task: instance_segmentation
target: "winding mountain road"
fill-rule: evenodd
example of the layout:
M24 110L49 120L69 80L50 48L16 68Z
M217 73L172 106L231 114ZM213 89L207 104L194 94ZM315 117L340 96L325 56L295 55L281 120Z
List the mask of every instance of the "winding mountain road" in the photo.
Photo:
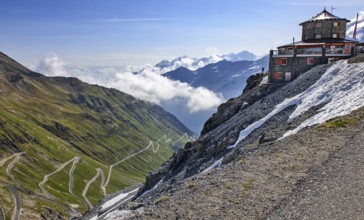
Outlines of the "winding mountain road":
M47 197L52 198L54 197L44 188L44 184L48 181L49 177L62 170L69 164L74 161L79 161L80 159L80 157L74 157L74 158L64 163L56 169L56 170L49 174L45 175L43 179L39 184L39 186L42 191ZM75 167L76 164L74 163L73 167ZM72 178L72 184L73 182L73 177ZM72 176L73 176L73 172L72 171ZM73 188L73 183L72 186Z
M138 151L111 165L110 166L106 182L104 172L99 168L97 168L97 173L92 179L87 182L85 187L82 193L83 200L73 193L73 175L78 163L80 162L81 158L77 156L66 162L62 164L54 171L44 176L43 180L39 184L39 186L44 195L34 195L61 206L66 209L70 210L72 215L75 216L79 215L79 213L72 205L68 208L61 204L55 201L53 196L46 190L44 186L52 175L56 174L62 170L71 163L73 163L69 171L69 193L80 200L81 202L85 201L90 208L93 208L93 206L87 197L87 193L92 183L96 181L101 174L101 182L100 186L103 192L104 196L108 195L106 189L108 185L111 178L112 173L112 169L116 166L129 159L142 153L151 148L153 153L157 153L160 147L160 141L164 140L166 144L167 143L172 143L172 145L184 138L190 139L188 135L184 134L177 140L172 142L172 140L165 135L155 142L150 140L149 144L143 149ZM10 159L13 159L6 168L6 172L9 177L16 185L21 186L20 182L13 176L11 172L15 165L22 158L20 157L26 153L22 152L19 152L1 160L0 161L0 167L4 166ZM6 187L13 193L15 204L14 213L13 219L18 220L20 216L22 206L20 194L16 186L6 184ZM4 213L0 206L0 220L4 217ZM130 199L131 197L126 198Z
M172 143L173 146L176 142L177 142L183 139L183 138L187 138L187 140L190 140L189 136L186 134L184 134L178 139L177 140L172 142L172 139L168 138L167 135L164 135L159 139L155 142L154 142L150 140L148 145L143 149L137 152L132 154L121 160L111 165L110 165L107 179L104 186L105 190L108 185L111 177L113 167L114 167L127 160L144 152L150 148L152 147L152 151L153 153L157 153L159 149L160 145L159 142L163 140L165 140L165 143ZM156 144L157 146L154 145Z
M20 159L23 154L26 154L23 152L18 152L20 153L16 153L6 158L5 158L0 161L0 167L4 166L5 163L9 160L13 158L14 158L8 165L6 169L6 172L8 176L16 185L21 186L20 182L17 180L15 178L12 174L11 171L15 165L15 163L19 162ZM14 209L13 219L16 220L18 220L20 215L21 207L22 207L20 194L16 189L14 186L9 185L5 185L6 189L7 188L13 193L15 206ZM1 217L4 217L4 214L2 208L1 211Z
M16 156L16 154L14 154L1 160L0 161L0 167L1 167L10 159Z
M19 220L21 209L22 207L20 194L16 189L15 187L8 185L7 188L13 193L15 202L14 212L13 216L13 220Z
M20 160L20 157L24 154L26 153L23 152L18 153L14 154L14 158L12 162L7 166L6 171L7 174L11 180L15 183L20 186L21 185L19 181L18 182L12 174L11 171L15 164L16 163Z
M83 202L83 200L73 192L73 176L74 170L75 170L77 165L80 161L81 159L80 157L76 157L76 158L73 162L71 169L69 171L69 193L75 197L80 201Z
M101 183L101 187L103 187L104 181L105 178L103 173L101 169L99 168L97 168L97 172L95 176L90 180L87 183L82 193L82 195L86 202L90 208L91 210L93 207L93 206L86 196L88 191L91 184L96 181L96 180L100 175L101 173L102 178Z
M5 220L5 217L4 212L2 207L0 205L0 220Z

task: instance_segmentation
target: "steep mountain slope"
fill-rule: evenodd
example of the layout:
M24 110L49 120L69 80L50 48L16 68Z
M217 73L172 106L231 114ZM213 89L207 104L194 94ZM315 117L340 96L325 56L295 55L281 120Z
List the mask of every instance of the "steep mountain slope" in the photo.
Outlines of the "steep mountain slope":
M157 168L188 140L188 135L193 135L181 122L158 106L140 101L117 90L86 84L75 78L54 77L50 78L31 71L0 52L0 188L1 194L0 205L7 219L14 214L26 219L39 219L41 213L44 218L68 217L84 212L108 194L144 180L147 173ZM15 204L17 212L13 213ZM13 195L17 198L14 202Z
M362 190L364 175L360 168L364 163L364 148L362 140L364 133L364 62L348 64L345 60L338 63L318 66L303 74L295 80L281 87L269 88L273 85L261 85L253 80L253 85L249 91L254 91L255 97L254 101L248 102L245 95L235 98L235 104L242 102L238 111L220 124L208 131L193 143L189 143L161 167L158 171L147 177L147 181L134 200L121 206L119 211L112 212L107 217L113 219L124 217L131 219L146 219L150 218L171 219L179 218L186 219L202 218L209 219L359 219L364 213L360 206L364 203ZM216 115L228 114L229 108L220 108ZM263 77L256 77L258 81Z

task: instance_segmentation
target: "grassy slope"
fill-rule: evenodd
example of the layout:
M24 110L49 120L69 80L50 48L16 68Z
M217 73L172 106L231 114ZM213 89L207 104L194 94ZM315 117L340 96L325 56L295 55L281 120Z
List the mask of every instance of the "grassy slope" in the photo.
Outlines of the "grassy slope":
M158 107L135 99L116 90L86 84L74 78L50 78L32 73L28 70L1 54L0 65L0 152L2 159L16 152L22 152L26 153L15 166L12 173L24 188L38 194L42 193L38 185L42 180L44 175L52 172L63 163L78 155L82 158L74 172L74 185L73 192L80 198L87 181L91 179L96 173L96 168L101 168L107 179L109 165L119 161L127 156L144 148L149 144L149 140L157 140L164 135L174 139L189 131L173 117ZM143 181L148 172L159 167L173 152L171 145L162 141L158 153L154 154L151 148L140 154L120 164L113 169L107 192L111 193L135 183ZM87 210L86 203L73 196L68 192L69 170L73 164L71 162L66 168L50 177L45 187L58 202L65 204L72 203L79 204L81 213ZM102 198L100 184L101 176L92 184L88 193L90 201L94 204ZM5 176L6 165L0 168L1 181L13 184L11 180ZM47 206L46 201L35 203Z

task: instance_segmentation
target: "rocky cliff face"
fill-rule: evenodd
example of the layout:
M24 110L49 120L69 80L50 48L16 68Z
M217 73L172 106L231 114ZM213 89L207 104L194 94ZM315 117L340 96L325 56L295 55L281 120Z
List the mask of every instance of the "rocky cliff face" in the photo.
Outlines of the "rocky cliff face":
M311 219L354 219L364 214L360 206L363 202L362 181L364 174L356 170L364 164L364 147L361 141L364 133L364 100L361 94L364 89L364 63L346 65L342 63L317 66L290 83L283 85L259 85L261 76L252 77L247 89L242 95L223 104L218 111L205 125L203 133L199 139L189 144L179 151L157 171L149 175L146 182L132 203L125 203L119 210L108 215L110 219L126 216L131 219L146 219L151 218L176 219L291 219L307 217ZM334 210L344 211L339 216ZM352 102L344 98L351 95ZM344 175L347 168L354 169ZM350 199L356 202L350 207ZM331 120L322 120L326 117Z

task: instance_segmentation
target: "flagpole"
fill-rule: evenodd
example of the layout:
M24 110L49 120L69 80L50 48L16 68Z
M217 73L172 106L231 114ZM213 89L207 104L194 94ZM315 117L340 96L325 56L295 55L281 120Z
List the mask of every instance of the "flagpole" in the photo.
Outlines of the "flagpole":
M356 41L356 34L357 30L358 16L358 12L357 15L355 26L354 28L353 37L354 41Z

